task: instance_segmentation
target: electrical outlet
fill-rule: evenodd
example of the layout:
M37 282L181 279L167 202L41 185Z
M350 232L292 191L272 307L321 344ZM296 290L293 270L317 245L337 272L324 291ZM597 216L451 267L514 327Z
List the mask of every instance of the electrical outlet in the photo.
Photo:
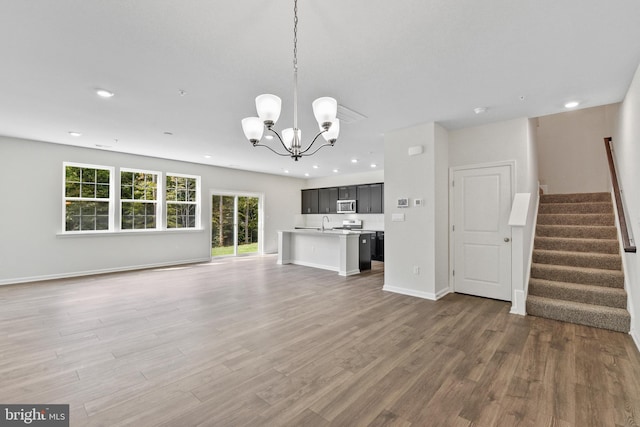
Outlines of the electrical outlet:
M415 266L414 265L413 270L414 275L419 275L420 273L420 268L419 266Z

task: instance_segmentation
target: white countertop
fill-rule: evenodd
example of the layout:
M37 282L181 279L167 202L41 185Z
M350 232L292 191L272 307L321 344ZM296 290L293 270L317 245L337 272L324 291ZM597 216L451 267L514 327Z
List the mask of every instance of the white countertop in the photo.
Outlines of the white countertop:
M336 230L332 229L326 229L323 231L319 229L315 228L297 228L299 229L282 230L282 232L303 234L320 235L332 236L339 235L354 235L361 234L361 231L349 230L344 230L340 229Z
M301 233L308 234L325 234L329 235L352 234L372 234L379 230L362 230L358 229L354 230L336 229L325 229L323 232L321 229L313 227L306 227L302 228L297 228L289 230L280 230L283 232Z

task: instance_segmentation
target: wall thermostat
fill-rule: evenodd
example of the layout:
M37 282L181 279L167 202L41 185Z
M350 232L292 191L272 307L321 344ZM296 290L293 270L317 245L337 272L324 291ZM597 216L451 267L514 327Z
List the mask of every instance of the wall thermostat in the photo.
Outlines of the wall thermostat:
M414 206L417 207L421 207L423 204L423 200L421 199L414 199Z
M397 207L400 208L405 208L409 207L409 199L407 198L398 198L397 201Z

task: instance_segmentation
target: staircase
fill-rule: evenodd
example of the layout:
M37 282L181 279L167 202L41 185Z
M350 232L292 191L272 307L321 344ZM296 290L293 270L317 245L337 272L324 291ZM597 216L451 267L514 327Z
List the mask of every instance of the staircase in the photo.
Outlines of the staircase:
M581 194L565 194L541 195L527 301L527 313L531 315L622 332L629 332L630 316L626 309L627 297L624 287L624 278L610 193L585 193Z

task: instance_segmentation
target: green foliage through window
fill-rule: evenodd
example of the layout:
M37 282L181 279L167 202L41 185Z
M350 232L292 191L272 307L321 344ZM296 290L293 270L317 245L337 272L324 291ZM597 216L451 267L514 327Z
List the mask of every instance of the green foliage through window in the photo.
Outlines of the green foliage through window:
M120 190L121 208L121 229L125 230L157 228L157 202L158 174L135 171L121 171L121 186Z
M166 206L167 228L195 228L197 224L198 196L197 192L198 188L198 179L194 177L190 177L166 175Z
M65 170L65 231L101 231L109 229L110 197L110 183L111 171L107 169L66 165Z

